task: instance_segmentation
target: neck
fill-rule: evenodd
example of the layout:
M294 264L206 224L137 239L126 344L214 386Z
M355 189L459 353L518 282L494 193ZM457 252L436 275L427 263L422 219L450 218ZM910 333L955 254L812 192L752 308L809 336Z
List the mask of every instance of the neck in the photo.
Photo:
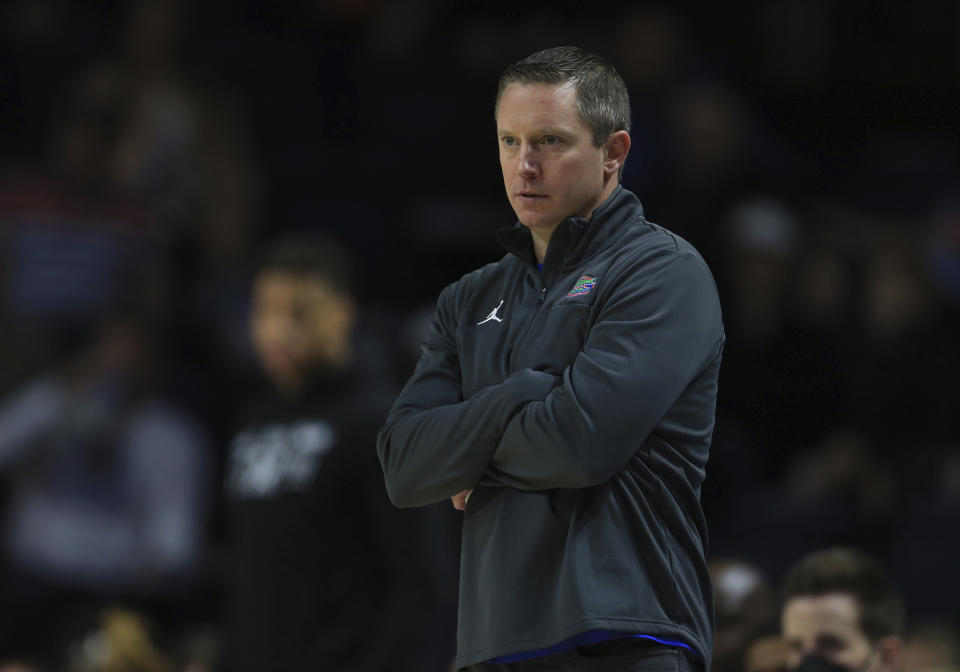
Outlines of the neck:
M533 243L534 253L538 263L542 264L545 258L548 244L557 226L553 226L549 231L536 231L531 229L531 234Z

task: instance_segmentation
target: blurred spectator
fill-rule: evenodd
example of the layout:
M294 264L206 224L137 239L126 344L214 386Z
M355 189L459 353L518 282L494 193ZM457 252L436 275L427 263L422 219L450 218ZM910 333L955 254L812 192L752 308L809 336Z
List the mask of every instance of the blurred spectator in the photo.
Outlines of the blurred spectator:
M848 412L853 425L885 456L896 454L905 442L915 445L957 438L957 403L960 398L954 391L960 369L955 337L946 322L942 303L933 288L917 235L897 228L877 228L865 242L860 348L848 371L850 395Z
M267 255L254 280L250 327L254 346L270 387L243 415L244 425L231 442L224 483L229 503L229 562L224 669L233 672L272 670L277 672L312 669L417 671L445 670L453 654L454 605L439 592L442 587L455 595L454 586L439 586L434 564L450 560L438 551L425 514L394 509L388 502L374 446L376 433L391 399L379 355L355 337L357 310L349 288L344 255L329 242L301 238L278 242Z
M709 239L709 234L716 225L717 217L746 188L761 188L751 175L756 169L750 149L754 128L745 102L733 88L718 78L697 73L673 84L644 105L637 106L633 123L640 143L635 167L628 163L624 173L624 183L636 189L639 197L649 204L652 219L677 222L681 233L692 240Z
M761 635L772 633L776 630L778 604L776 594L773 587L759 568L744 560L712 560L708 565L713 583L715 600L716 624L712 669L718 672L739 672L744 669L748 646Z
M728 321L737 328L742 340L752 346L776 336L788 317L788 280L801 243L798 218L788 206L776 200L767 198L755 198L737 204L726 217L728 244L728 273L726 279L732 290Z
M786 664L789 670L849 672L895 672L902 669L904 653L904 601L886 570L879 562L854 550L833 548L806 555L787 572L784 591L785 599L782 615L782 633L788 644Z
M179 0L137 0L125 6L122 18L119 53L87 72L85 85L99 87L117 103L116 140L107 156L111 180L120 187L142 196L165 226L198 241L200 246L230 258L244 252L251 236L251 204L255 198L255 179L237 109L220 91L217 81L204 81L203 70L190 63L194 47L189 38L190 5Z
M114 136L117 111L112 101L103 98L98 90L81 88L74 101L68 101L65 119L57 129L48 168L37 173L21 172L0 180L0 339L5 347L0 350L0 393L64 354L76 332L86 330L120 306L135 307L141 314L155 313L162 298L161 276L164 246L154 221L137 201L119 197L110 180L107 163Z
M806 544L827 529L820 511L797 511L781 487L796 456L805 454L831 431L839 417L838 374L834 360L817 333L799 323L794 296L796 269L804 241L798 215L783 202L768 198L752 198L735 206L726 218L726 246L720 279L726 329L730 337L724 353L716 430L711 460L712 489L708 494L717 512L714 537L720 539L721 552L744 554L771 571L780 571L781 563L803 552ZM834 514L830 523L843 522L843 518ZM806 534L795 533L801 524Z
M4 646L38 656L56 652L73 623L108 601L122 599L177 604L194 577L201 547L208 446L200 428L174 405L156 394L151 385L151 352L148 338L136 322L122 318L107 322L63 369L51 371L34 379L0 403L0 471L8 485L2 540L6 573L0 605Z
M82 81L85 86L101 90L116 105L115 137L106 156L108 176L115 188L146 203L174 251L172 299L180 308L170 314L164 333L181 358L188 359L202 347L205 364L223 369L250 361L243 336L248 259L257 233L258 178L241 111L236 101L225 92L220 77L204 68L190 29L196 8L181 0L139 0L126 4L121 14L118 52L89 69Z

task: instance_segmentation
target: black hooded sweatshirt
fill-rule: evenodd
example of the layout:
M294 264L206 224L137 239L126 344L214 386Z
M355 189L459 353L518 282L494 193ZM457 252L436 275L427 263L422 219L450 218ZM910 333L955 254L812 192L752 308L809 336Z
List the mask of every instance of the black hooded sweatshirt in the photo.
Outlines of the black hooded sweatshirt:
M429 511L397 511L386 498L374 448L377 430L389 405L378 386L351 371L313 376L309 388L294 400L269 390L247 407L242 428L232 439L223 483L228 504L229 568L226 595L224 672L292 672L332 669L354 672L445 670L449 660L433 660L448 651L446 624L450 620L437 578L436 556L427 526L433 521Z

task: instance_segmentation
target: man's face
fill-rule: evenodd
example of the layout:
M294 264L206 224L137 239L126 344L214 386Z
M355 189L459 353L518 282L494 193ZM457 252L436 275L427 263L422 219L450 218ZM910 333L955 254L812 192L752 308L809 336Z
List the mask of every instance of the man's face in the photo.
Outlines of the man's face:
M280 271L267 271L260 274L254 282L250 321L252 339L260 362L268 376L281 388L297 388L302 385L311 371L321 367L340 366L349 353L349 340L353 325L353 306L350 300L318 277L307 274L297 274Z
M610 179L605 180L605 149L594 145L591 129L578 113L575 87L571 84L558 85L537 83L531 84L512 83L502 93L497 112L500 162L508 198L520 222L534 231L549 236L560 222L571 216L588 216L605 198Z
M867 670L879 662L874 654L875 649L859 625L860 611L858 602L852 595L843 593L832 593L827 595L793 597L787 601L782 614L782 629L789 648L787 663L789 669L796 669L804 657L812 654L849 670Z

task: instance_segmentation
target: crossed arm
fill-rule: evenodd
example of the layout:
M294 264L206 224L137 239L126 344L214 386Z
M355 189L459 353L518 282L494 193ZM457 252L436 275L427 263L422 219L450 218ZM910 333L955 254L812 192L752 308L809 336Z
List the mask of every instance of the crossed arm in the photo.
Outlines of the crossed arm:
M455 506L465 505L466 493L477 484L529 490L588 487L604 482L620 471L701 369L715 356L722 343L722 329L715 289L705 269L690 255L673 255L643 283L612 293L603 305L583 347L560 377L528 369L513 373L501 383L462 400L458 361L453 341L454 326L446 321L443 294L429 339L415 373L403 391L379 436L378 448L391 498L398 505L416 506L452 497Z

